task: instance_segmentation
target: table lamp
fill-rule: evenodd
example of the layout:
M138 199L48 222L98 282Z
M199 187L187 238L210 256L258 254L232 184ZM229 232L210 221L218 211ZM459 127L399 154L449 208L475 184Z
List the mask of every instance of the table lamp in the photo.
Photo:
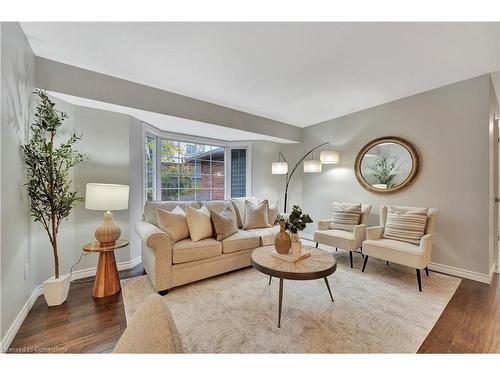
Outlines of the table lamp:
M120 237L121 231L118 225L113 222L113 215L110 210L121 210L128 209L129 189L129 185L122 185L98 183L86 183L86 189L85 208L92 210L101 210L105 211L103 224L96 230L95 235L101 246L111 246L115 245L116 241Z

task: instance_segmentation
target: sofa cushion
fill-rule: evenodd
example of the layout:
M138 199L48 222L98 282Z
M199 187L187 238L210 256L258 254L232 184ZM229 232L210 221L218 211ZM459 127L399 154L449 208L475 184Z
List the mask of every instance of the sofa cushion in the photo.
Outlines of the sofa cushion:
M389 207L388 210L383 237L389 239L407 242L412 244L419 245L422 236L424 235L427 223L428 209L424 208L407 209L396 207Z
M186 213L186 207L189 206L197 208L201 207L200 203L195 201L149 201L145 203L144 212L144 220L159 227L157 210L160 208L170 212L174 210L177 205Z
M261 240L261 246L266 246L273 245L274 243L275 238L277 234L280 230L280 227L281 226L277 225L273 227L263 228L247 229L247 231L251 233L259 236Z
M222 254L222 244L214 239L212 238L207 238L197 241L193 241L190 239L181 240L173 245L172 258L173 265L174 264L184 263L208 258L215 257Z
M251 249L259 247L261 242L261 238L258 234L243 230L238 230L237 232L226 238L222 242L222 249L223 253L230 253L242 250Z
M170 212L162 209L157 209L159 227L169 235L173 243L185 239L190 237L189 231L186 220L186 214L178 205L174 210Z
M236 220L236 216L233 211L228 208L226 208L223 212L219 213L213 210L210 210L210 214L212 222L214 229L214 234L217 240L221 241L230 236L238 232L237 224Z
M212 237L212 223L210 217L210 212L207 207L204 206L198 209L188 206L186 214L186 219L191 239L195 242L207 238Z
M255 205L248 201L245 202L245 218L244 222L243 229L247 229L262 228L270 227L269 220L269 204L266 198L259 205Z

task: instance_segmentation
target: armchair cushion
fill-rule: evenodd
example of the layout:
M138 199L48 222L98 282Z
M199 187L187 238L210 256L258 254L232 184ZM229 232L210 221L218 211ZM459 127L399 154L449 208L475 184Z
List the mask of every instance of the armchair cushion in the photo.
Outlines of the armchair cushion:
M424 235L427 222L428 209L424 208L416 209L406 209L395 207L389 207L383 237L389 239L406 242L415 245L419 245L422 237Z
M327 230L319 230L314 233L314 241L323 244L334 247L337 247L346 250L352 251L357 249L361 246L361 242L357 240L353 232L333 229Z
M361 204L345 203L333 202L333 208L332 217L330 227L332 229L342 230L349 231L353 231L354 227L360 223L361 211Z
M363 254L369 256L414 268L422 269L427 266L428 262L426 254L426 250L419 246L406 242L383 238L378 240L365 240L363 243Z
M132 317L125 331L114 349L114 353L182 353L183 349L182 342L178 333L176 325L168 308L161 297L157 294L153 294L149 296Z

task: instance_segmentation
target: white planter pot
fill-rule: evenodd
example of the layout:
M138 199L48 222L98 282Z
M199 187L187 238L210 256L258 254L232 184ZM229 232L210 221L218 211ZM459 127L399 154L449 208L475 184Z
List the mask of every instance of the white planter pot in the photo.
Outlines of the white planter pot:
M71 278L71 274L65 274L56 279L52 277L45 281L43 283L44 296L48 306L54 306L62 304L67 298L69 290Z

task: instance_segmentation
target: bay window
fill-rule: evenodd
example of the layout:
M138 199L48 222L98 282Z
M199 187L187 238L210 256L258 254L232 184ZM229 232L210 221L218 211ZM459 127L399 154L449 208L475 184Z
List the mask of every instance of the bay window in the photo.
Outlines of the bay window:
M241 145L221 142L213 143L209 141L186 136L186 140L180 135L158 134L146 132L144 138L144 200L169 200L174 201L197 200L221 200L233 197L243 197L249 195L248 144Z

